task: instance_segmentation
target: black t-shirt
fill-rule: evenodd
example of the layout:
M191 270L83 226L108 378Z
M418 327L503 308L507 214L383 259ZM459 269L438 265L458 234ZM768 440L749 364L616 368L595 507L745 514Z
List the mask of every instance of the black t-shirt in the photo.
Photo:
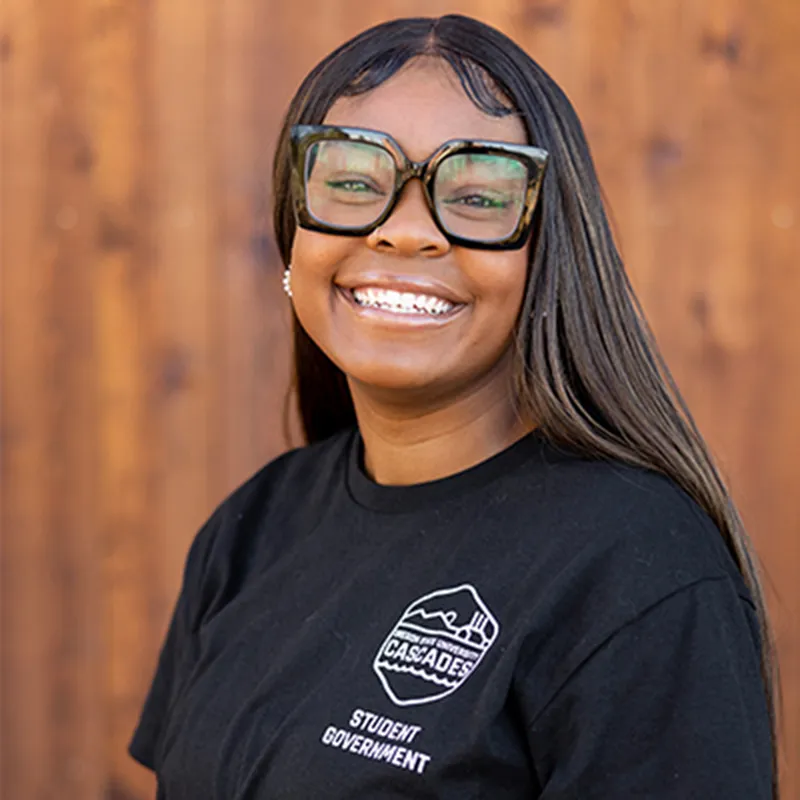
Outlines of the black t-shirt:
M292 451L271 462L221 504L197 536L188 555L183 586L130 753L156 772L161 800L314 800L414 798L418 800L552 800L608 798L765 800L771 796L771 752L767 707L759 670L759 639L754 605L716 527L689 497L663 476L608 461L582 459L550 444L537 431L477 466L441 480L401 488L377 485L362 471L362 439L349 430L319 444Z

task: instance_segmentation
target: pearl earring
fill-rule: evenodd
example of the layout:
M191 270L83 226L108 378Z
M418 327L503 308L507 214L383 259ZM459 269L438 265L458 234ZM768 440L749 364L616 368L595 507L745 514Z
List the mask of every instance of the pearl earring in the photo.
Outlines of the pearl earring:
M291 275L290 268L286 268L284 271L282 280L283 288L287 296L290 298L293 296L290 283L291 279Z

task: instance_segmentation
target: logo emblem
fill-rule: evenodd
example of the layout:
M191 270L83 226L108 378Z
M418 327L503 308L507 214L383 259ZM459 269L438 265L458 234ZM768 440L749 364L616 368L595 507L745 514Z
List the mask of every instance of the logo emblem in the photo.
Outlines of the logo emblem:
M437 701L456 691L474 671L498 636L499 624L474 587L467 583L456 587L435 591L420 598L409 605L380 647L372 666L390 699L398 706L417 705Z

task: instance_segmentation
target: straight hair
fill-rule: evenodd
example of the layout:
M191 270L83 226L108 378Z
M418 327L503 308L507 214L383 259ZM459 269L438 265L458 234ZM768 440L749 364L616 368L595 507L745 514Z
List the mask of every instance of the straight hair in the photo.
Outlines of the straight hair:
M475 106L495 117L514 113L524 122L530 144L546 149L550 156L531 233L527 286L516 327L514 343L514 397L519 412L535 422L548 440L590 458L618 460L666 475L699 504L717 526L753 598L760 626L761 673L766 693L772 737L773 799L778 799L778 721L780 678L773 632L768 618L758 559L729 492L659 350L627 276L611 232L600 187L582 125L569 100L550 76L516 43L492 27L460 14L435 18L396 19L368 29L336 48L307 75L289 106L277 146L273 168L274 228L281 259L288 266L296 226L290 195L289 127L295 124L320 124L337 98L361 94L379 86L415 58L430 56L447 61ZM304 331L295 315L293 319L294 369L292 385L306 442L313 444L357 423L346 378Z

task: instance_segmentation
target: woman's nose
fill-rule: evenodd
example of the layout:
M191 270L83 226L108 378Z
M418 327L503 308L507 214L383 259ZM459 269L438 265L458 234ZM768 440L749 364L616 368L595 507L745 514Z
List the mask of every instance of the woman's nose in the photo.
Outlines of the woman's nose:
M427 204L421 182L414 178L406 184L394 209L387 220L367 237L367 245L378 252L389 252L404 256L415 256L421 254L431 257L441 256L450 250L450 244L436 225Z

